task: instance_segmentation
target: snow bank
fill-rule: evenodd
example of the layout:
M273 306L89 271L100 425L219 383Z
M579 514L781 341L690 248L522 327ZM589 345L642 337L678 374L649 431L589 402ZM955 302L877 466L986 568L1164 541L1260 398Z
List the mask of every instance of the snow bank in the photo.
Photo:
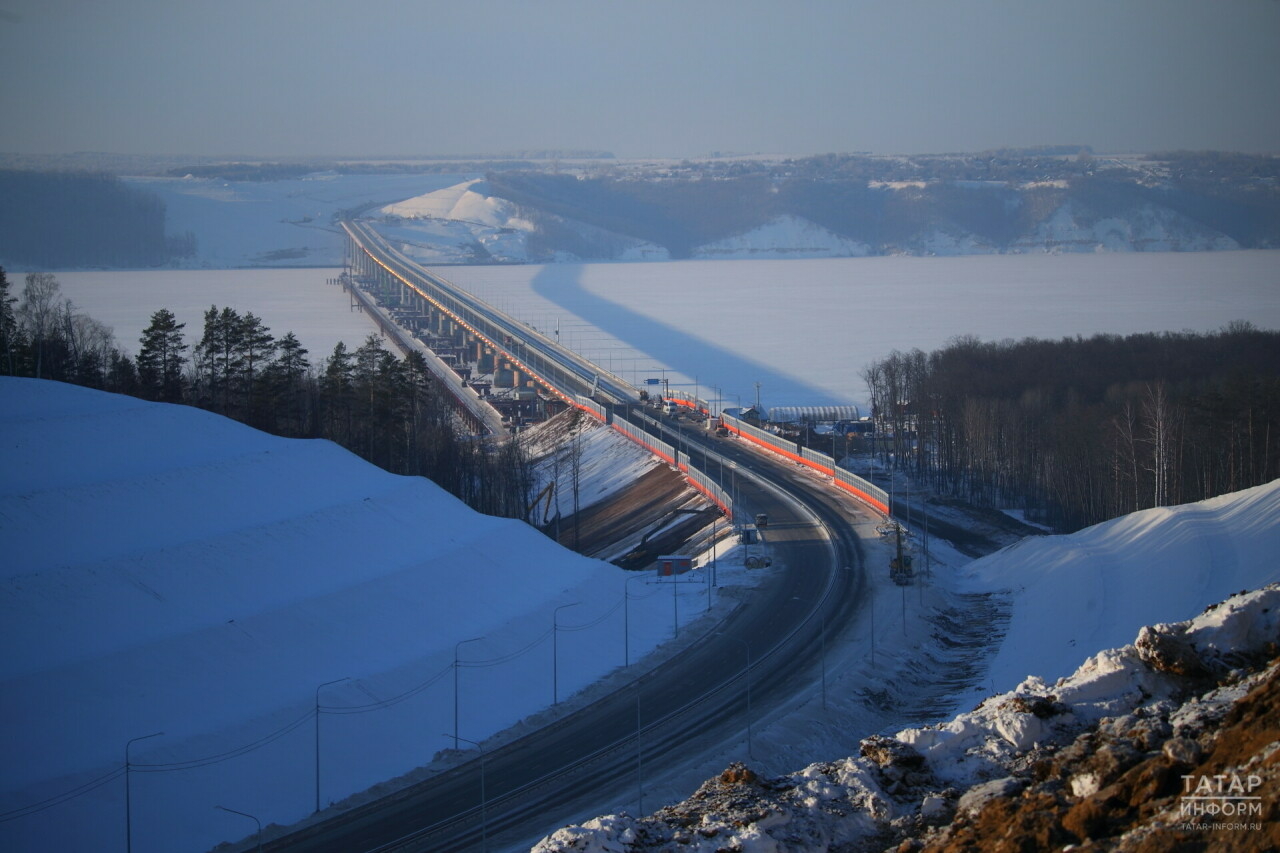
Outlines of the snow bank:
M1207 604L1233 593L1280 580L1280 480L1270 484L1193 504L1140 511L1069 535L1028 539L970 564L965 571L976 588L1008 590L1013 597L1012 618L1000 648L990 664L989 685L996 690L1007 690L1033 672L1051 680L1071 673L1084 652L1122 645L1144 625L1190 617Z

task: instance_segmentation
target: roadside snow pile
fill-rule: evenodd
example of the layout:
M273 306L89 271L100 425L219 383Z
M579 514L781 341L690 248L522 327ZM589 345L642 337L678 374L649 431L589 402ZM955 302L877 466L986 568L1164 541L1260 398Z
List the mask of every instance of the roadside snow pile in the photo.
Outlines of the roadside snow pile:
M1071 676L1050 684L1035 676L945 724L863 739L859 756L813 765L793 775L764 780L740 764L704 784L690 799L642 819L618 814L560 830L533 847L535 853L616 853L659 850L740 851L884 850L908 839L909 849L994 849L996 840L1036 849L1104 838L1156 844L1214 836L1215 829L1187 816L1185 779L1245 778L1254 789L1268 784L1271 822L1255 833L1261 850L1277 841L1275 785L1280 781L1280 716L1276 715L1280 677L1280 584L1232 597L1189 621L1144 627L1133 644L1095 654ZM1237 727L1251 731L1252 739L1243 744Z
M1064 536L1033 537L970 564L963 571L980 590L1008 590L1014 605L1005 637L990 664L987 681L993 691L1009 690L1031 672L1051 680L1071 673L1085 653L1127 643L1143 625L1190 618L1205 605L1243 589L1253 589L1280 580L1280 481L1196 503L1140 511Z

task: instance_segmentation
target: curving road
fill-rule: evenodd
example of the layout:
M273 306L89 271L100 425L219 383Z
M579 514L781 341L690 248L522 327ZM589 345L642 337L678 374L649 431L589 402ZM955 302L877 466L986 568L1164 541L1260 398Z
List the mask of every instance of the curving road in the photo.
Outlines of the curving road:
M538 730L411 787L264 844L266 850L328 851L421 850L439 851L501 849L532 842L564 824L592 817L616 802L640 803L644 780L680 766L708 745L742 739L746 761L753 736L752 723L819 678L824 628L831 636L847 627L857 611L865 582L858 540L838 500L812 476L796 476L794 466L751 450L738 441L714 438L703 430L685 429L678 441L703 471L722 475L723 485L736 491L738 508L770 515L767 537L774 564L765 583L706 636L646 672L639 665L629 685ZM619 409L614 414L642 424L639 414ZM666 430L672 444L671 422L656 427L650 418L645 428Z

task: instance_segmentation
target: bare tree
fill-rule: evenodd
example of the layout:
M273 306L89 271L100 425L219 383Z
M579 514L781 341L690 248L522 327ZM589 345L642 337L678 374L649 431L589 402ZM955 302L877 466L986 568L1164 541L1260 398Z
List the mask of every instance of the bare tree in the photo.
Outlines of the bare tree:
M49 273L28 273L18 312L24 319L31 336L32 345L35 351L35 378L42 378L44 353L48 338L53 329L59 307L58 300L60 285L55 276Z

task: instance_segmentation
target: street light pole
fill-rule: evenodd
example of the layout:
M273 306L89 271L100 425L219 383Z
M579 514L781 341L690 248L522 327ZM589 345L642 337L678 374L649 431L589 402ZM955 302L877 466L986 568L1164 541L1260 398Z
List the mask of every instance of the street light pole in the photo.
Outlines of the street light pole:
M319 694L323 687L349 680L349 676L317 685L315 693L315 813L320 811L320 732L320 717Z
M824 711L827 709L827 681L826 658L826 646L825 641L826 629L825 612L819 609L819 613L821 625L821 633L820 637L821 647L821 686L822 704ZM806 603L812 603L805 599L796 597L792 599Z
M131 853L131 804L130 775L131 771L130 748L133 742L163 735L165 732L158 732L149 735L137 737L128 740L126 744L126 838L126 847L127 853Z
M635 575L624 580L624 665L629 667L629 601L631 597L629 593L629 582L638 578L644 579L646 575Z
M718 587L717 578L717 551L718 521L719 515L717 514L713 519L713 528L712 549L711 564L712 572L711 579L711 584L713 588Z
M742 644L746 654L746 666L745 670L746 680L747 722L747 735L748 757L754 761L752 740L753 741L751 689L751 657L750 646L745 640L727 635L722 632L716 632L717 635Z
M453 666L454 684L454 748L457 749L458 734L459 726L459 684L458 680L459 660L459 650L461 645L482 639L482 637L478 637L460 641L455 644L455 653Z
M671 576L671 581L673 593L673 637L678 637L678 608L677 585L676 576L673 572Z
M255 816L219 805L215 805L214 808L245 817L254 820L257 827L256 837L257 843L257 850L261 853L262 849L261 828L261 821Z
M486 752L484 748L481 744L466 738L456 738L474 746L480 751L481 765L481 787L482 829L482 848L485 853L488 851L487 842L487 807L486 784L486 770L485 766L486 756Z
M553 613L553 705L558 704L558 614L560 610L580 604L580 602L574 602L556 607Z
M638 809L638 814L643 815L643 774L642 751L642 742L641 738L642 732L640 710L640 681L636 680L636 755L637 777Z

